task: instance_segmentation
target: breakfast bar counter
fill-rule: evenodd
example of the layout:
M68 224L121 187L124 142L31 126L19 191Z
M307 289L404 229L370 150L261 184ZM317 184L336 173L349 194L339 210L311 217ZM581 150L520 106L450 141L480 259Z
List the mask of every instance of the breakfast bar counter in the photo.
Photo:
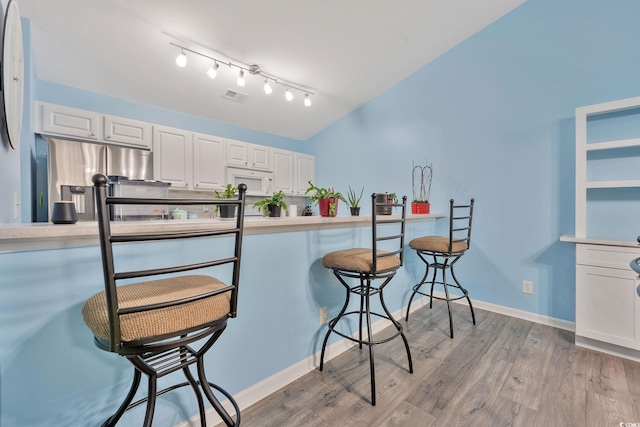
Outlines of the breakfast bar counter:
M93 221L70 224L34 223L22 224L0 224L0 253L81 246L98 244L98 233L97 222ZM245 221L245 235L311 230L371 226L371 216L340 216L332 217L304 216L275 218L252 216L246 216ZM156 232L162 230L169 232L180 230L196 230L206 228L231 228L235 223L233 219L217 219L175 220L161 220L113 222L114 230L125 232L128 230ZM408 215L407 222L430 221L446 216L440 213L432 214Z

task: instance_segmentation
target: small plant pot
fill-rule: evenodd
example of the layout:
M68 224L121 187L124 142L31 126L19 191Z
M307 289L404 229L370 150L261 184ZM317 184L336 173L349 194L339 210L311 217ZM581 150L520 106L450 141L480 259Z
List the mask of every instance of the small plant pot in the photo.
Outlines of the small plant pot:
M235 217L236 207L235 205L219 205L220 218L233 218Z
M318 204L320 213L320 216L327 217L336 217L338 210L338 200L340 199L334 198L326 198L318 200Z
M393 196L386 194L380 194L380 193L376 195L376 203L382 203L393 204ZM391 215L392 211L392 206L376 206L376 214L381 215Z
M352 216L359 216L360 208L361 207L350 207L350 211Z
M429 214L430 212L430 203L425 203L419 202L421 203L415 203L415 202L411 204L412 214Z
M269 204L268 206L269 214L268 216L271 217L280 217L281 215L281 206Z

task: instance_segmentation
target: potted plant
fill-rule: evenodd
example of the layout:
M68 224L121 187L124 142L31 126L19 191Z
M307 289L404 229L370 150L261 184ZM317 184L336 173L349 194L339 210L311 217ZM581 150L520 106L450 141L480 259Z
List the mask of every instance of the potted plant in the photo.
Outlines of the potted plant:
M288 206L284 199L286 195L282 190L277 191L279 192L273 193L272 197L265 198L255 203L254 203L253 207L257 207L259 211L262 210L264 214L270 217L280 217L282 208L286 210Z
M341 200L346 203L347 202L343 195L339 192L334 191L333 187L323 188L314 186L311 180L309 183L309 188L305 191L305 195L311 192L313 192L309 197L312 202L316 202L319 206L320 216L329 217L336 217L338 210L338 201Z
M429 198L433 172L431 164L423 166L417 166L413 163L412 176L412 183L413 199L411 207L412 209L412 214L426 214L430 213L430 207Z
M386 193L376 193L376 203L380 203L393 204L398 202L398 199L395 193L390 193L384 192ZM391 215L392 211L392 206L376 206L376 214L381 215Z
M357 195L356 191L349 186L349 190L347 196L347 204L350 208L351 214L353 216L359 216L360 207L358 206L363 194L364 188L363 186L359 195Z
M230 184L227 184L223 192L215 190L215 194L216 198L227 199L231 199L236 197L238 189ZM215 208L219 210L221 218L231 218L235 217L236 205L220 205Z

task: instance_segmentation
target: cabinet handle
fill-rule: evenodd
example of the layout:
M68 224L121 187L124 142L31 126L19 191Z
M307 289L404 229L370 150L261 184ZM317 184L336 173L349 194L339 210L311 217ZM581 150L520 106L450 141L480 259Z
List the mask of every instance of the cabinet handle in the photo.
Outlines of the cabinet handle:
M106 135L106 139L110 139L111 137L111 135Z
M640 284L636 289L638 295L640 298Z
M90 135L91 136L93 137L96 136L94 132L91 132Z

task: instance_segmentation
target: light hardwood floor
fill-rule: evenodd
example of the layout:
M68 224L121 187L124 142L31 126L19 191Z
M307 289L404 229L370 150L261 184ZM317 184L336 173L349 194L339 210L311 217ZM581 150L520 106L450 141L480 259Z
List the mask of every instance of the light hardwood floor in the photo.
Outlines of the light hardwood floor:
M477 326L472 326L468 307L454 303L455 340L449 338L446 305L434 303L434 308L423 307L412 314L405 328L413 356L414 374L408 374L406 356L401 339L375 346L376 366L377 406L370 406L368 352L355 347L326 363L323 372L315 370L241 412L241 424L246 427L319 426L363 427L394 426L559 426L594 427L617 426L621 423L640 423L640 363L574 346L574 333L482 310L476 310Z

